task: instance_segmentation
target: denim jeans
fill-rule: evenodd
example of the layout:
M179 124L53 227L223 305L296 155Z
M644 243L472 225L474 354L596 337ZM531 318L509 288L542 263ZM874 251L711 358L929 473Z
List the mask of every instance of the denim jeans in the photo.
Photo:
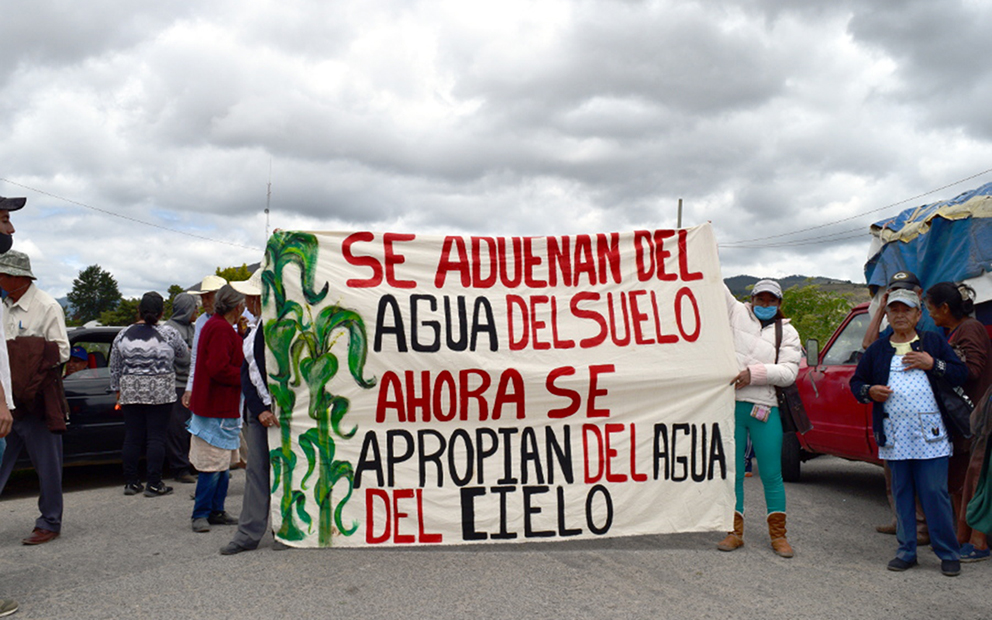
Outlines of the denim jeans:
M895 503L897 522L898 558L910 562L917 559L916 505L915 499L918 495L925 514L933 551L942 560L958 560L960 547L957 540L947 482L949 457L930 459L893 460L887 461L892 473L892 490Z
M193 519L210 517L211 513L223 512L229 484L229 470L215 472L200 472L197 479L194 508L192 515Z

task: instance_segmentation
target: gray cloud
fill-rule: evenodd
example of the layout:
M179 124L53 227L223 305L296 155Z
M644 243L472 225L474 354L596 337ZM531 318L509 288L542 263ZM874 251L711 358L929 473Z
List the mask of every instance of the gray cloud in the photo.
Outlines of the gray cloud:
M988 62L989 32L992 27L992 7L985 3L963 1L932 3L919 0L907 0L898 2L860 4L851 19L850 31L857 39L889 56L896 63L895 74L900 80L892 95L913 106L923 118L938 126L962 128L987 138L992 137L992 115L989 111L988 97L992 92L992 69Z
M495 234L551 234L675 225L675 202L685 199L685 224L714 223L726 272L785 276L797 271L857 279L868 241L842 233L826 245L796 242L869 225L880 213L794 236L787 233L852 217L975 173L992 157L989 69L981 63L991 12L980 4L782 2L754 0L722 3L551 1L515 5L387 1L279 4L264 1L72 7L24 2L0 27L0 177L57 196L217 241L163 231L0 182L0 194L28 194L30 207L18 215L15 242L36 252L45 283L61 295L81 268L94 263L112 271L128 294L196 281L215 267L259 261L270 164L273 182L271 225L286 228L361 228Z

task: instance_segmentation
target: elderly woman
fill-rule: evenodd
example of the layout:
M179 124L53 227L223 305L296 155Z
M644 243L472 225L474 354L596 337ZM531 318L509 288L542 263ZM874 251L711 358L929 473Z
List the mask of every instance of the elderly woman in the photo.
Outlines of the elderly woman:
M241 422L240 409L241 366L243 361L242 341L234 327L244 309L244 296L229 285L225 285L216 293L214 313L203 326L197 345L197 360L193 373L189 429L192 436L190 444L190 462L200 473L198 477L191 526L194 532L208 532L211 525L229 525L237 523L237 519L227 514L224 508L228 487L229 471L232 454L239 446Z
M992 344L983 324L970 316L974 310L974 290L967 286L949 282L941 282L928 289L924 298L927 309L935 324L947 331L949 344L954 348L968 369L968 377L963 386L965 392L976 406L992 385ZM976 490L990 430L986 407L976 407L971 418L972 433L971 452L962 454L965 464L962 472L956 471L953 463L956 453L952 459L949 482L953 506L957 500L957 532L962 562L989 560L990 554L986 535L969 527L966 518L967 506ZM959 490L959 495L955 496L954 490ZM954 448L957 454L957 443Z
M745 452L749 436L760 470L767 510L767 520L772 548L778 556L792 558L794 553L786 538L786 501L781 469L781 454L783 438L783 429L774 386L785 387L795 382L801 350L798 334L781 312L782 290L777 281L765 279L755 283L750 303L741 303L726 289L729 316L740 370L733 383L736 389L735 422L735 483L736 501L734 528L718 546L721 551L732 551L743 545ZM781 322L781 344L776 348L776 322Z
M162 476L167 430L173 404L176 399L174 365L174 359L188 356L188 348L174 328L159 323L164 309L163 297L155 292L147 292L139 302L139 321L118 333L111 347L109 365L111 389L117 391L124 419L125 433L122 454L125 480L124 495L135 495L143 490L145 496L152 497L170 494L173 489L162 482ZM141 485L138 475L138 463L143 449L146 453L148 484L146 489Z
M886 302L886 316L893 331L889 337L877 340L866 350L850 382L851 391L860 402L873 404L873 430L881 459L886 461L892 473L892 490L896 509L898 550L895 558L888 563L889 570L904 571L917 564L916 510L915 497L918 496L928 523L932 548L941 561L941 572L952 577L960 573L959 546L955 533L953 512L947 487L948 465L952 447L941 414L934 383L938 378L958 386L965 381L968 371L943 337L933 332L918 332L916 327L921 315L919 295L909 290L894 290L889 293Z

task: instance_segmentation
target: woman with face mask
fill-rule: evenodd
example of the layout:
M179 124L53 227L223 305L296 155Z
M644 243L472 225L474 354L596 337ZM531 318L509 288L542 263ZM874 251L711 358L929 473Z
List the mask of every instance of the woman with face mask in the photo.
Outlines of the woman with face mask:
M735 480L736 502L733 531L717 546L722 551L733 551L743 545L745 456L747 441L750 437L760 473L767 510L767 522L773 551L781 557L792 558L794 553L786 538L786 501L781 469L781 456L783 432L775 388L791 385L797 377L801 350L799 335L781 313L782 291L778 282L768 279L758 281L753 287L750 301L742 304L726 289L728 311L740 371L732 383L736 391L735 400ZM776 322L781 323L781 342L776 349Z

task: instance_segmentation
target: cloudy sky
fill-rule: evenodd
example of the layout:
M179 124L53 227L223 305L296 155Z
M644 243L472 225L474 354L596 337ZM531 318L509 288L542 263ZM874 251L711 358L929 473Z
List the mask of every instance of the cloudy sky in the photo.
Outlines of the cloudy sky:
M782 276L799 273L860 281L868 246L867 225L910 206L948 198L992 180L992 136L992 66L987 61L992 5L984 0L838 1L735 0L720 2L539 0L490 2L401 0L160 2L7 0L0 29L0 196L28 196L28 207L15 215L15 247L30 254L41 287L61 297L82 268L96 263L113 274L125 296L197 281L216 267L258 261L264 244L266 191L271 169L271 227L524 235L561 234L675 226L678 198L684 199L684 224L714 223L724 275Z

